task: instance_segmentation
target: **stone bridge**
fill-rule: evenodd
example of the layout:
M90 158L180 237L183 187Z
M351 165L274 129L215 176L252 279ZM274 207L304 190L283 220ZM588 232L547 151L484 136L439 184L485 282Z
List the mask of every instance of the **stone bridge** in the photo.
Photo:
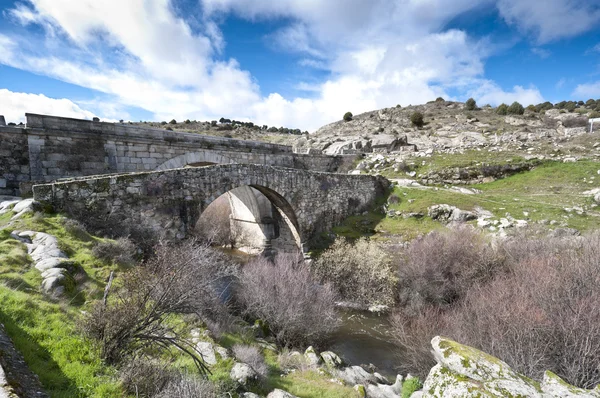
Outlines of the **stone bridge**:
M388 184L384 178L372 176L335 174L261 165L228 164L116 175L97 176L34 186L33 191L35 199L88 224L101 225L115 220L123 226L142 225L153 230L164 238L183 238L196 228L203 212L221 195L234 193L233 203L239 203L233 215L245 213L244 221L253 222L263 233L266 243L280 249L289 250L289 244L297 249L306 249L306 243L319 234L342 222L348 216L358 214L370 208L380 196L384 194ZM270 230L268 224L276 224Z
M103 174L150 171L184 167L188 165L200 166L210 164L225 164L230 163L259 164L327 172L335 172L354 160L356 156L334 156L295 154L290 146L171 131L130 125L125 123L110 123L27 113L25 126L3 126L0 122L0 194L5 195L27 194L35 183L54 181L58 179Z

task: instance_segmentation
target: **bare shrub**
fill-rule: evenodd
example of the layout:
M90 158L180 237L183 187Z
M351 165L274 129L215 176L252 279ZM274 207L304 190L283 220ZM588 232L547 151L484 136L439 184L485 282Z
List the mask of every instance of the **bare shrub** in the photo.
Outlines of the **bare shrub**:
M128 238L119 238L114 241L108 240L99 242L93 247L92 252L94 256L102 260L115 264L125 266L134 264L137 252L137 248Z
M169 368L166 364L155 361L143 359L139 359L127 363L119 369L119 376L123 386L128 393L136 396L145 397L152 397L159 393L169 382L172 378L176 377L175 372Z
M87 237L88 235L87 231L83 223L73 219L64 219L63 225L66 231L72 235L80 239Z
M429 338L441 334L482 350L504 360L516 370L528 376L540 379L546 369L550 369L570 383L585 388L590 388L600 383L600 330L597 326L600 322L600 253L600 234L594 234L581 238L528 238L523 236L501 243L496 252L503 252L504 264L501 272L495 272L491 278L477 278L453 302L431 301L418 312L411 311L409 307L401 307L392 317L395 337L403 350L403 363L408 364L411 371L424 375L428 366L422 366L424 354L429 348Z
M496 272L503 270L504 266L503 258L488 243L482 235L469 226L465 226L442 232L433 232L422 238L414 241L403 255L397 257L399 272L399 280L398 299L401 306L407 311L418 313L422 307L430 305L447 306L452 304L464 295L467 290L475 284L483 282L493 277Z
M302 371L308 370L312 368L303 355L297 351L291 351L285 348L280 351L277 359L281 369L285 371L297 370Z
M375 304L392 305L394 301L394 293L397 280L396 274L389 257L377 244L366 239L361 239L353 244L344 239L337 239L330 248L321 254L312 267L313 271L322 281L332 283L343 299L366 305Z
M154 396L154 398L217 398L221 396L219 393L219 389L215 387L212 383L207 380L189 377L182 377L178 380L171 380L160 393Z
M232 351L235 358L244 363L248 365L264 380L268 375L269 370L261 351L258 347L249 345L237 344L232 347Z
M442 310L434 306L421 307L419 313L409 312L401 308L395 310L389 318L392 329L395 342L399 347L399 370L403 373L408 373L415 374L424 379L427 375L430 369L435 365L435 361L430 353L431 349L430 340L437 335L443 335L446 329L444 326L444 319Z
M239 286L237 292L238 300L244 308L245 314L256 319L261 319L268 323L278 342L285 345L290 345L307 343L316 344L324 339L338 327L339 320L335 310L335 303L336 295L333 288L328 284L320 285L311 273L309 268L301 257L289 255L277 255L273 261L263 258L255 259L244 266L239 279Z
M202 372L206 369L194 346L179 334L169 321L174 313L195 313L206 316L222 309L219 296L221 292L223 278L230 277L234 271L225 262L223 255L204 245L200 245L193 241L188 241L176 247L161 245L156 248L156 256L142 266L134 268L120 277L121 288L116 291L105 306L101 301L94 306L80 324L84 333L99 342L102 356L108 363L119 363L125 358L142 356L147 351L174 346L191 357Z

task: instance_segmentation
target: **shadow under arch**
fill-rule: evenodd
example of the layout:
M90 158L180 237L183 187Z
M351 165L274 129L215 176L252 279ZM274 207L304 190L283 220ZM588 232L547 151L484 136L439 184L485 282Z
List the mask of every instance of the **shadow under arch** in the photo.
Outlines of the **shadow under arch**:
M219 245L234 247L239 250L254 254L262 253L268 255L280 252L291 252L296 253L302 251L302 240L295 210L283 196L270 188L260 185L243 185L215 193L210 198L200 205L198 217L194 225L195 231Z
M220 153L207 150L205 151L186 153L172 158L158 166L155 170L156 171L181 168L188 166L198 167L203 166L219 164L226 164L239 163L229 157Z

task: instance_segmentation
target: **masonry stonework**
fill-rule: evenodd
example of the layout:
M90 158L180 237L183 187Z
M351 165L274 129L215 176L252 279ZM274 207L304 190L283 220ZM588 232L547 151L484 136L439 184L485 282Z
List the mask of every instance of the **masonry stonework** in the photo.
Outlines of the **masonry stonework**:
M345 168L354 161L354 156L334 156L295 154L289 146L208 136L119 124L34 114L26 114L26 128L0 127L0 158L0 193L18 195L29 189L32 183L47 182L65 178L104 174L161 170L184 167L191 164L220 164L229 163L260 164L327 172L334 172Z
M255 188L267 197L286 219L295 227L299 244L304 244L319 233L329 230L349 216L363 212L373 205L377 197L384 194L388 183L384 178L364 175L344 175L258 165L229 164L202 167L85 178L34 186L33 190L35 199L84 222L98 222L113 217L124 223L133 223L150 228L160 235L169 239L185 237L195 226L203 210L219 196L237 187L248 186Z

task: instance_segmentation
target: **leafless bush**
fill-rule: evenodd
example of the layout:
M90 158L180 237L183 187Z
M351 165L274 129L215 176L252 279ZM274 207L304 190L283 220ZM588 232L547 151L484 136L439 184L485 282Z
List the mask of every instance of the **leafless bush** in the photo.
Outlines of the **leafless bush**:
M98 258L105 261L124 266L133 265L135 261L137 250L136 246L127 238L119 238L114 241L109 240L98 242L92 250L93 255Z
M143 359L137 359L126 364L119 369L120 377L123 386L128 393L136 396L145 397L150 397L154 396L164 389L171 379L176 377L176 373L165 364L155 361Z
M343 239L339 239L314 262L313 271L322 281L332 283L343 299L353 301L364 305L375 304L391 305L394 301L394 293L397 281L396 273L392 265L389 257L377 244L366 239L360 239L354 245Z
M228 266L221 254L204 245L200 245L193 241L188 241L177 247L162 245L156 248L156 256L143 266L137 267L121 276L121 288L116 291L106 305L100 302L92 308L81 324L84 333L99 342L103 359L110 363L118 363L126 358L139 356L148 351L175 346L184 353L192 357L199 369L204 372L205 367L197 354L195 347L179 335L177 331L169 325L169 318L176 313L195 313L206 316L219 309L219 295L223 286L218 286L225 277L230 277L233 271Z
M156 398L219 398L219 390L212 383L207 380L188 377L183 377L178 380L171 380L162 391L153 397Z
M303 355L297 351L292 351L285 349L281 350L278 356L278 362L280 366L284 371L295 370L303 371L308 370L312 368Z
M580 387L591 388L600 382L600 311L600 234L595 234L581 238L558 239L554 238L519 238L502 243L496 251L505 253L503 272L495 272L492 278L479 279L450 304L435 301L417 313L401 307L392 318L396 339L403 349L403 362L414 368L409 370L423 374L428 370L421 365L431 337L438 334L445 335L489 353L504 360L516 370L528 376L540 379L545 369L550 369L569 382Z
M339 320L335 310L335 300L336 296L333 288L328 284L320 285L312 275L309 268L301 257L289 255L279 255L272 261L262 258L255 259L244 266L241 275L237 295L238 299L244 308L247 315L256 319L261 319L268 323L278 342L287 345L307 343L316 344L337 328Z
M443 311L437 307L433 306L428 306L420 309L418 313L409 313L401 308L395 310L390 317L394 338L400 349L398 353L399 357L400 371L415 374L424 379L427 375L430 369L435 365L435 361L430 354L431 348L430 342L433 337L437 335L444 335L445 328L444 324L445 320Z
M208 380L182 374L168 365L155 360L140 359L131 362L120 368L120 378L125 389L130 394L137 397L160 398L170 398L174 397L183 398L218 398L218 388Z
M235 358L244 363L248 365L264 380L268 375L269 370L264 358L259 348L255 346L239 344L237 344L232 347L233 354Z
M76 220L72 219L65 219L63 223L63 225L66 231L72 235L80 239L86 237L88 234L84 224Z
M470 287L490 279L498 272L504 269L504 262L502 256L486 241L484 237L469 226L465 226L443 232L433 232L422 238L413 242L402 256L398 256L399 270L399 302L406 311L419 312L421 308L430 305L448 306L461 298Z

